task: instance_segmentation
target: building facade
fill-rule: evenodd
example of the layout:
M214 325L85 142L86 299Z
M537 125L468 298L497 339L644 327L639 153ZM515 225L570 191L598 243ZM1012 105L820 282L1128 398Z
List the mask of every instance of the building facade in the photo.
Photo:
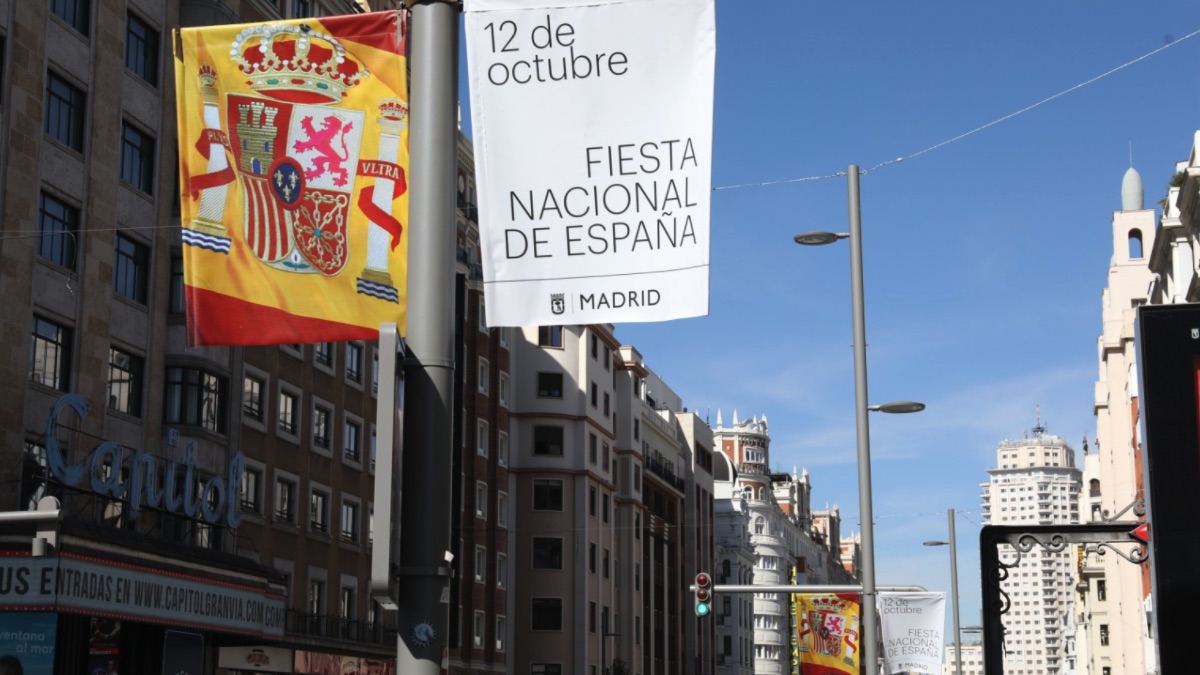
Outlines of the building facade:
M729 512L746 512L754 558L753 583L762 585L851 584L857 582L841 564L840 519L835 510L824 514L818 527L811 509L811 486L807 472L801 475L770 471L770 438L768 421L765 417L740 420L735 410L730 426L724 424L719 410L713 434L715 446L728 460L733 471L720 492L730 495ZM755 593L753 603L753 672L763 674L790 674L796 666L793 639L795 633L790 595L782 593ZM720 550L719 570L726 564L744 564L745 556L736 547ZM727 631L721 636L729 635L731 650L734 631Z
M61 1L0 3L3 102L0 285L6 308L0 372L11 385L0 392L0 511L24 511L45 496L59 500L60 518L44 556L21 525L1 531L5 566L56 574L61 583L41 586L39 596L3 603L24 611L0 614L0 622L42 622L51 636L54 672L161 672L164 655L186 654L178 668L198 672L254 670L332 675L350 669L380 673L394 668L395 629L373 611L368 589L373 493L374 345L361 342L249 348L189 347L184 323L171 28L360 12L359 4L343 0L256 2Z
M1065 643L1064 617L1074 611L1073 604L1067 601L1073 594L1075 558L1071 549L1055 553L1037 546L1023 554L1001 547L1000 560L1009 567L1008 576L1000 585L1009 602L1009 610L999 618L1005 627L1005 675L1049 675L1064 673ZM989 481L981 484L984 523L1005 526L1072 524L1079 523L1078 504L1081 472L1075 467L1074 450L1060 437L1046 433L1039 421L1030 434L1020 439L1002 441L998 446L996 467L988 471Z
M1190 263L1189 253L1173 245L1183 236L1178 207L1171 203L1178 195L1178 187L1172 189L1160 228L1155 227L1155 211L1144 207L1144 188L1139 174L1131 166L1124 175L1121 190L1121 210L1113 213L1111 223L1112 252L1102 299L1102 332L1097 341L1098 370L1094 406L1096 425L1095 447L1085 454L1085 471L1089 473L1081 488L1082 518L1090 521L1135 520L1134 503L1144 498L1141 451L1137 420L1137 373L1135 337L1136 310L1154 294L1158 301L1182 301L1180 279ZM1079 610L1076 617L1080 671L1106 675L1138 675L1153 672L1153 643L1146 639L1149 596L1148 566L1132 564L1115 555L1100 556L1094 546L1082 548L1082 558L1078 566ZM1170 269L1156 276L1148 265L1149 261L1171 259Z

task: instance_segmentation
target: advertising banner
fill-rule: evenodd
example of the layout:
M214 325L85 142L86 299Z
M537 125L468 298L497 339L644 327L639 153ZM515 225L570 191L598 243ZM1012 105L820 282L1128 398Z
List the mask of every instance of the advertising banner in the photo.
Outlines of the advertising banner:
M26 675L52 675L54 671L57 616L54 612L0 612L0 672L11 673L22 673ZM0 572L0 580L4 576Z
M178 33L176 67L184 283L189 341L197 345L253 345L377 338L381 322L405 323L407 236L408 106L403 37L397 11L287 21L181 29Z
M0 579L10 579L11 583L0 585L0 612L37 610L60 611L144 621L260 637L282 638L284 633L285 599L264 589L213 580L202 577L64 552L55 557L0 556Z
M942 675L945 611L945 594L938 592L880 592L878 603L882 632L885 673L889 675L900 673L918 673L930 675Z
M861 597L858 593L839 593L835 594L793 594L793 610L798 631L798 646L801 675L857 675L859 668Z
M657 321L708 314L715 13L713 0L466 0L466 35L487 325L508 326Z

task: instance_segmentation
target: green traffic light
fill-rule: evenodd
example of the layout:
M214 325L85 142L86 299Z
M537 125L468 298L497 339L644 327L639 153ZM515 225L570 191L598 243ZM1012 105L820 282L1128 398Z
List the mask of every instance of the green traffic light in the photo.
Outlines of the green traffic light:
M705 616L709 613L710 609L710 605L706 602L701 602L696 604L695 610L697 616Z

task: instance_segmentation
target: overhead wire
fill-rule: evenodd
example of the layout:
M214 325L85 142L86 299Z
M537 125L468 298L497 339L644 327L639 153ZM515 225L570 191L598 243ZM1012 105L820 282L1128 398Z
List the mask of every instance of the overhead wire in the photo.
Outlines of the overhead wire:
M1171 41L1153 50L1091 78L994 120L915 152L879 163L866 170L860 170L860 174L864 175L890 165L900 163L940 149L1023 114L1112 75L1200 34L1200 28L1182 37ZM713 186L712 191L757 187L831 179L846 176L845 170L829 174L719 186Z

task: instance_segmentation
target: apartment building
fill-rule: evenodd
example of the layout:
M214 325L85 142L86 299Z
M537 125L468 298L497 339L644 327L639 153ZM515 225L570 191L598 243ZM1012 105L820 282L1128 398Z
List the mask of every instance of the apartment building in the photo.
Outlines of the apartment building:
M377 346L363 341L238 348L186 345L170 28L353 13L365 8L348 0L53 1L0 3L2 85L0 287L5 303L2 371L12 385L0 393L0 511L24 511L48 495L61 501L62 515L51 557L29 556L36 530L21 523L0 530L5 565L96 579L155 598L131 602L124 592L103 598L49 596L15 603L29 611L0 614L0 624L39 625L57 643L52 672L92 672L99 666L129 673L160 672L164 653L185 655L177 667L194 672L259 671L329 675L358 671L384 674L394 669L396 629L369 597L370 556L379 541L374 530L375 409L379 386L393 386L394 375L378 372ZM505 332L485 327L468 141L461 140L458 230L455 458L455 563L448 658L454 672L505 672L510 644L507 551L509 543L508 410L511 387ZM206 599L199 607L169 599L171 590Z
M1066 636L1064 617L1074 611L1073 605L1065 600L1073 595L1076 563L1073 550L1051 551L1035 545L1031 550L1022 554L1014 549L1000 548L1000 559L1008 568L1008 577L1000 583L1001 591L1007 598L1009 610L999 618L1005 628L1004 675L1043 675L1063 673ZM997 448L996 467L988 470L989 481L981 484L984 524L1029 526L1079 523L1078 501L1081 481L1080 472L1075 466L1074 451L1062 438L1048 433L1040 422L1023 438L1002 441Z

